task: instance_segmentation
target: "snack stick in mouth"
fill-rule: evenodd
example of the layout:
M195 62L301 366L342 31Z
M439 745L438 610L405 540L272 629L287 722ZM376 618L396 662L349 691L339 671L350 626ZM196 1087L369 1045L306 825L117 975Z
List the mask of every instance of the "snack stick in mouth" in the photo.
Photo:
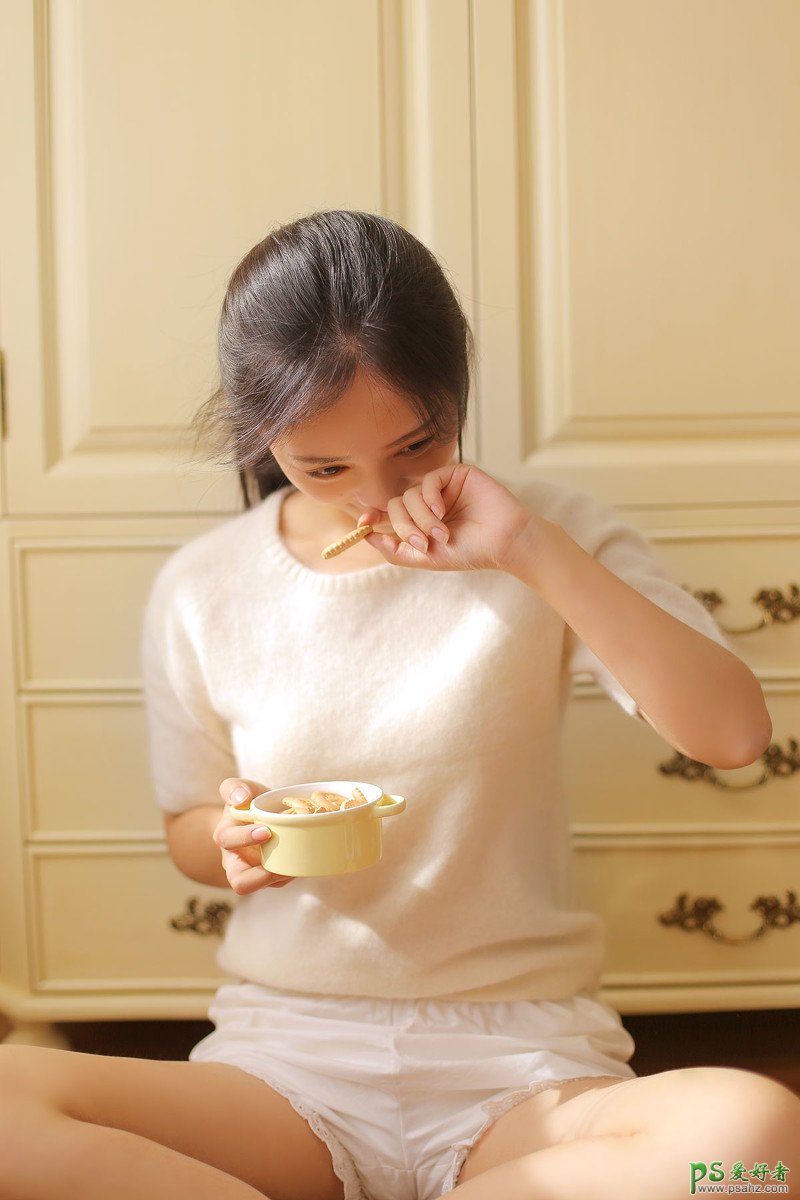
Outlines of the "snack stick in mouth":
M373 532L373 528L370 524L365 524L353 530L342 538L324 548L321 553L322 559L328 559L336 556L351 547L357 544L367 536Z

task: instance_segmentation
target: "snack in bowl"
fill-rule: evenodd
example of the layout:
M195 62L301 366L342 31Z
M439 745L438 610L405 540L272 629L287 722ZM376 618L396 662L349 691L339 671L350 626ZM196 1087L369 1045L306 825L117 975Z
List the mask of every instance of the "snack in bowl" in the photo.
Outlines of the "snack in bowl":
M366 798L358 787L354 787L350 798L335 792L315 791L308 797L288 796L284 797L282 803L293 813L311 813L335 811L341 811L349 808L358 807L366 803Z
M293 785L268 791L256 797L245 807L230 806L229 811L240 822L265 824L273 835L259 846L263 867L276 874L291 876L318 876L343 874L362 869L379 861L382 856L382 818L403 812L406 803L404 797L386 794L380 786L364 782L338 780Z

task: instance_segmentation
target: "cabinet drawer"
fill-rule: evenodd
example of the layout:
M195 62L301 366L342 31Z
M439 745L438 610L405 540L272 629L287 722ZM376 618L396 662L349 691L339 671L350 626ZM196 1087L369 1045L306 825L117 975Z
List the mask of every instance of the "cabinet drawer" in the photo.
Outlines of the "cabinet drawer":
M754 530L752 534L731 536L716 530L713 536L657 537L655 544L672 578L692 591L716 592L724 602L714 610L715 621L725 630L749 629L760 624L764 615L764 608L754 601L761 590L777 590L790 602L790 585L800 586L800 540L796 534L763 534ZM800 671L800 617L792 620L774 620L764 628L729 635L736 651L757 673L782 677Z
M734 790L726 790L701 779L663 773L658 767L675 759L675 751L645 722L627 715L603 693L580 689L567 708L563 748L564 782L572 821L578 830L621 825L627 828L755 829L775 825L800 831L800 770L769 776L764 784L753 787L765 772L762 760L741 769L714 772L719 780ZM773 723L773 742L789 759L791 738L800 739L800 685L774 684L766 688L766 699Z
M21 699L26 788L29 810L29 827L33 832L51 834L102 832L160 831L163 821L152 796L144 706L138 697L123 695L96 696L83 694L50 697L28 696Z
M605 921L607 934L605 986L713 984L800 981L800 924L787 917L783 927L768 927L762 936L752 936L762 925L762 916L752 907L759 897L775 897L785 910L793 907L788 892L800 893L800 836L741 840L672 838L648 839L585 839L576 844L575 865L576 899L579 907L598 913ZM683 893L689 909L699 897L716 899L722 907L711 919L722 940L717 940L697 927L690 932L675 924L663 924L659 917L672 911Z
M169 921L186 913L188 899L198 897L200 910L208 903L231 903L235 898L230 891L204 887L182 876L162 849L135 844L105 848L36 847L30 857L36 984L39 990L79 991L213 989L222 977L214 959L221 940L217 935L174 929Z
M88 539L16 542L16 581L19 648L17 670L21 687L39 689L137 687L140 679L139 648L143 610L155 575L175 548L151 539Z

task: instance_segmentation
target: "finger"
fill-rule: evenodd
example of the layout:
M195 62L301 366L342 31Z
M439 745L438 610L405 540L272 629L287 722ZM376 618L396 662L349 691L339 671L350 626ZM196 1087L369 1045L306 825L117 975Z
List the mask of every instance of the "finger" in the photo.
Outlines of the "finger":
M424 477L421 484L422 496L426 504L437 520L442 521L446 514L446 506L440 486L441 482L439 473L431 472Z
M424 555L428 549L428 535L416 524L408 510L405 502L410 493L406 492L402 497L394 497L388 501L388 515L397 538L406 543Z
M272 877L271 873L265 869L262 865L244 866L242 860L238 860L226 873L232 890L239 896L248 895L268 885Z
M227 873L231 888L236 894L241 896L248 895L265 887L282 887L293 881L295 877L282 876L271 873L261 864L249 866L242 866L240 860L233 864Z
M359 528L366 524L376 526L384 521L385 517L385 513L381 510L374 508L366 509L358 519L356 528Z
M360 529L365 525L370 525L375 532L392 534L392 526L385 510L370 509L365 511L358 519L356 528ZM368 537L364 539L368 541Z
M264 862L260 846L254 845L229 851L223 850L221 855L224 871L229 877L246 868L255 867L264 867Z
M221 821L216 828L214 834L214 841L223 850L237 851L255 844L262 844L272 838L272 833L268 827L259 823L243 824L233 819Z
M424 495L424 484L408 490L404 493L403 501L410 518L421 532L428 538L444 543L449 539L449 532L445 526L434 514L427 499ZM438 495L434 482L428 488Z
M411 545L391 535L375 533L364 539L381 552L387 561L399 566L431 568L432 564L429 555L416 549Z
M223 801L235 807L244 805L257 796L262 794L269 790L267 786L262 783L238 777L233 777L223 780L219 787L219 793Z

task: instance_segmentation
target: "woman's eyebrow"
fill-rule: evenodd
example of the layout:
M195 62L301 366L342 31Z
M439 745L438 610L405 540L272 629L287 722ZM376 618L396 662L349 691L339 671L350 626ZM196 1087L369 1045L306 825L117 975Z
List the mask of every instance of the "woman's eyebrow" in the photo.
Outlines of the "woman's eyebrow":
M310 456L300 456L290 455L295 462L301 463L321 465L328 465L342 463L348 461L347 456L330 457ZM399 437L385 447L385 449L391 449L403 442L418 435L419 434L428 430L428 424L426 423L419 426L415 429Z

